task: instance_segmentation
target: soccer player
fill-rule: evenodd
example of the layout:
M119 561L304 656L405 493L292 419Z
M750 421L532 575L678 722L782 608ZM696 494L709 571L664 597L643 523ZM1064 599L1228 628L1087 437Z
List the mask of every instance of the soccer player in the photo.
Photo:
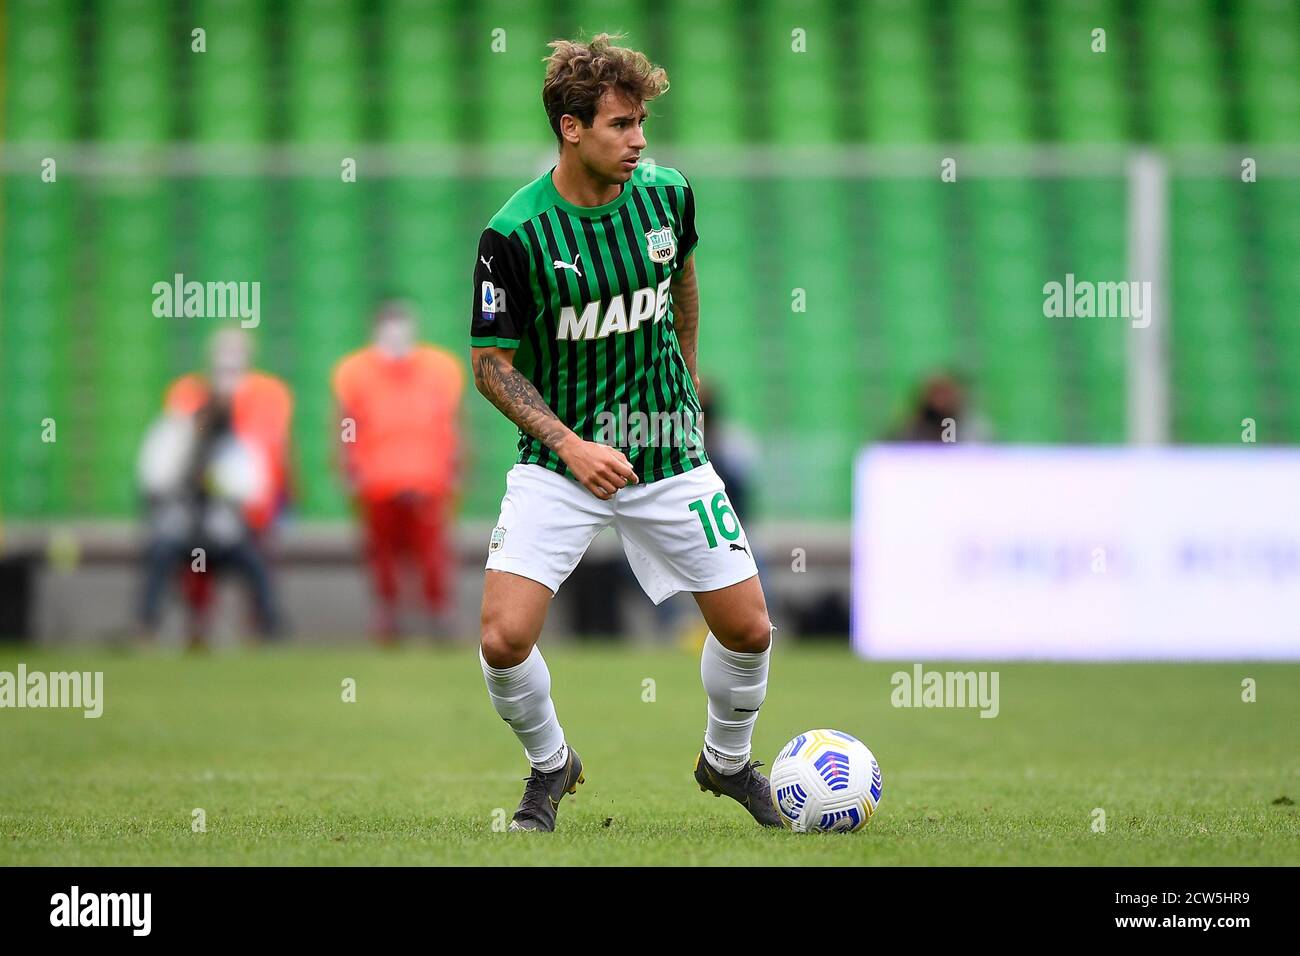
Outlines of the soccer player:
M641 53L611 44L617 37L599 33L588 42L553 41L541 97L559 145L558 164L511 196L482 233L475 267L471 357L476 388L520 429L518 462L508 471L500 516L489 543L481 617L481 663L492 705L520 739L532 768L510 829L553 831L560 799L584 781L582 761L567 743L552 700L550 673L536 645L551 600L598 532L612 524L641 586L656 605L679 591L691 591L709 628L700 669L708 701L704 746L694 765L699 788L738 800L762 826L779 826L767 781L750 758L753 728L766 693L772 627L748 540L702 445L696 364L698 297L695 269L695 203L690 184L678 170L641 163L647 103L667 90L667 75Z

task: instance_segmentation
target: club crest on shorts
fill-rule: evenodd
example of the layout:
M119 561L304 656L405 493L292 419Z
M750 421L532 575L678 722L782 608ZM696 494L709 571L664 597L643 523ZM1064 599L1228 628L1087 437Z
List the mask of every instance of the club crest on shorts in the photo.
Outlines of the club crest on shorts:
M675 256L676 248L674 236L670 227L665 227L657 230L652 230L645 233L649 258L654 262L659 264L671 262Z
M498 526L493 529L490 540L489 549L489 553L499 551L503 546L506 529L502 526Z

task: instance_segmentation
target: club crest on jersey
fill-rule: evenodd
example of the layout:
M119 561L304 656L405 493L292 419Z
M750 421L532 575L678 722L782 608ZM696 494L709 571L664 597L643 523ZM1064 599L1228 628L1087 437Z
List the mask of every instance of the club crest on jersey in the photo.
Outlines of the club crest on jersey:
M674 236L670 227L665 227L658 230L652 230L645 233L648 255L653 262L661 264L672 261L675 256L676 248Z
M481 312L485 315L494 314L499 311L505 312L504 292L490 282L484 281L481 288Z

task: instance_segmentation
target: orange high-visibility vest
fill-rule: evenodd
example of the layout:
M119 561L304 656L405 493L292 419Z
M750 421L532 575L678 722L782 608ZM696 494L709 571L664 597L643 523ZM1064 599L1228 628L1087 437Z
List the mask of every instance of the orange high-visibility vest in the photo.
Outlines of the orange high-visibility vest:
M259 449L267 463L270 480L263 493L245 505L245 515L251 527L260 530L269 525L287 493L290 430L293 408L292 394L287 385L275 376L252 370L244 375L236 389L232 402L232 428L240 438ZM210 383L199 374L188 374L175 381L168 389L164 403L167 411L193 416L210 398Z
M458 444L458 412L465 380L461 365L449 352L433 346L419 345L404 357L395 359L373 346L356 351L339 362L333 376L334 392L344 415L355 420L354 442L344 448L345 460L353 472L359 494L367 500L378 500L409 491L440 495L452 490Z

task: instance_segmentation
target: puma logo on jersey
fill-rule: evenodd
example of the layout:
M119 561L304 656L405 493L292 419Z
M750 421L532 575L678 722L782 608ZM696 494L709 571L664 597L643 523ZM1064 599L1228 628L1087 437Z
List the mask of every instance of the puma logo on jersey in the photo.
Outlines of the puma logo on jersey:
M485 266L491 273L491 262L495 257L484 258L480 255L480 260Z
M672 277L667 277L656 286L643 288L632 293L630 304L625 294L620 294L607 302L593 301L585 305L580 316L572 305L561 308L556 337L560 340L589 340L606 337L611 334L636 331L644 321L658 322L667 315L669 307L669 287Z
M749 555L747 546L743 546L735 543L731 543L729 547L729 551L742 551Z
M578 277L582 277L582 273L578 267L578 263L581 257L579 253L572 264L558 260L553 260L553 268L562 271L566 269L573 270Z

